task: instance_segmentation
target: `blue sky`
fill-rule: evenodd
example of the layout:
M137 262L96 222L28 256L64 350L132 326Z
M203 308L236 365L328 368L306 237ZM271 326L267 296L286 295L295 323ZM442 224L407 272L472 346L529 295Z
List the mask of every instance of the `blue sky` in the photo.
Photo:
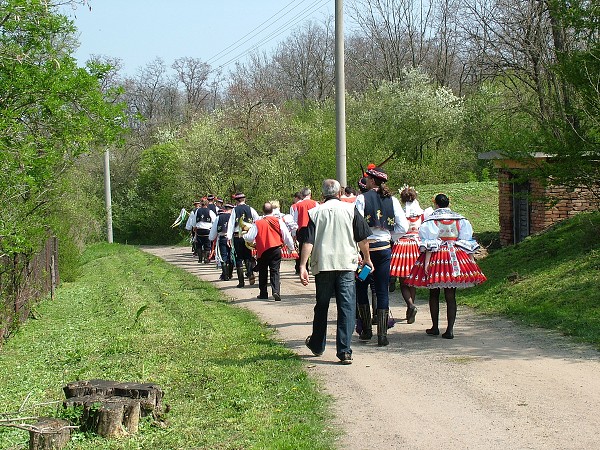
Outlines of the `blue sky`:
M336 0L129 0L90 0L92 10L82 6L75 9L65 9L64 13L73 19L79 31L80 47L74 55L82 66L91 55L103 55L121 58L123 62L123 73L133 76L137 69L159 57L163 58L168 67L178 57L195 57L209 63L214 68L219 66L232 67L232 60L247 53L253 45L260 45L260 50L270 51L292 31L310 19L320 21L334 14Z

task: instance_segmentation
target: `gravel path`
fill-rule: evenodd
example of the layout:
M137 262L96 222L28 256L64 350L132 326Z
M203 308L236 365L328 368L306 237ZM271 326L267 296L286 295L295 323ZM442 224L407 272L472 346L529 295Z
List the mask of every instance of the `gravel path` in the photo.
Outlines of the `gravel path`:
M306 361L307 370L335 400L334 426L340 429L339 448L344 449L595 449L600 448L600 352L551 332L527 327L502 319L480 315L459 305L454 341L428 336L423 331L431 325L426 299L417 299L418 312L415 324L397 323L389 332L390 346L378 348L376 336L369 344L361 343L354 334L353 365L338 365L335 353L335 302L331 308L326 352L320 357L314 357L304 345L305 337L310 334L314 299L314 282L305 288L293 273L293 261L284 261L282 265L282 301L258 300L258 285L236 288L237 281L222 282L214 265L199 265L186 247L143 247L143 249L216 285L233 303L251 310L277 331L281 340ZM390 297L391 308L395 318L404 318L405 308L398 289ZM440 315L440 327L445 327L445 311L442 303Z

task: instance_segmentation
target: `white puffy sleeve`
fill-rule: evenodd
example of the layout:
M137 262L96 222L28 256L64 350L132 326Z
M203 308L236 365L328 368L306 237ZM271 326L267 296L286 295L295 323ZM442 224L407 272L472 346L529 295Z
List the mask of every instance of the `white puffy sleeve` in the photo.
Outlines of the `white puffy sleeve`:
M461 219L459 222L459 234L458 239L455 245L459 246L468 253L474 253L480 246L473 238L473 231L472 226L467 219Z
M419 230L420 248L421 252L427 251L431 251L433 252L438 251L442 243L441 239L438 238L439 233L439 229L434 220L426 221L421 225Z

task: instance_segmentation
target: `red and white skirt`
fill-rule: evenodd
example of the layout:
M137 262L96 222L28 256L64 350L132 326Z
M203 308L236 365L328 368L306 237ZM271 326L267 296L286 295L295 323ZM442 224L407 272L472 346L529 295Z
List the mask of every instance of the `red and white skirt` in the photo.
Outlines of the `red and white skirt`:
M390 276L405 278L409 276L414 265L420 255L419 246L416 240L409 238L401 238L395 242L393 246L390 267Z
M431 289L436 288L465 288L474 286L483 283L487 279L478 266L465 251L458 247L444 245L437 251L431 253L428 274L425 274L424 265L426 253L421 254L412 269L406 281L407 284L418 287L423 287Z

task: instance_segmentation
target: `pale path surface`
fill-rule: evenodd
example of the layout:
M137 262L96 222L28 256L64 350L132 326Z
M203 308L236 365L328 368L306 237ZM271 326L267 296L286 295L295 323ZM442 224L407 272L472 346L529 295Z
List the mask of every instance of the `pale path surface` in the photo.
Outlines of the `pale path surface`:
M577 344L555 333L526 327L504 320L479 315L459 305L454 341L428 336L423 331L431 326L426 298L416 300L419 311L414 324L398 323L389 332L390 346L378 349L376 336L369 344L362 343L353 335L353 365L338 365L335 353L335 301L330 308L327 348L323 356L315 358L304 345L305 337L310 334L314 302L314 278L306 288L293 273L293 261L284 261L282 265L282 301L258 300L258 285L236 288L237 280L226 282L218 281L219 272L214 265L199 265L187 247L143 247L146 251L214 283L233 303L252 310L265 322L276 329L281 340L307 362L307 369L335 399L333 424L340 429L339 449L600 449L600 353L587 346ZM405 308L398 289L391 296L391 307L395 318L404 318ZM440 327L445 328L445 310L442 304Z

